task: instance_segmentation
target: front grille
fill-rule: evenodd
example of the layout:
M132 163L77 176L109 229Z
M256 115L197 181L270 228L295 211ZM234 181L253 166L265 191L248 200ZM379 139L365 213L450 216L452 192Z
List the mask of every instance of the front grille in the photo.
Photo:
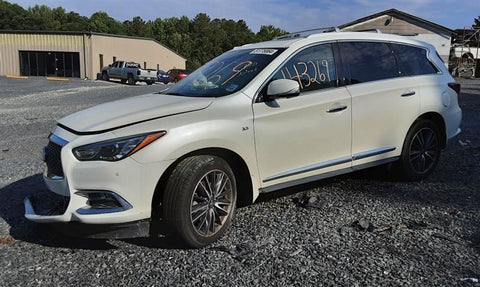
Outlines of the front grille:
M62 164L61 159L61 151L62 147L59 145L55 143L50 141L45 149L45 161L47 165L47 173L59 176L64 176Z

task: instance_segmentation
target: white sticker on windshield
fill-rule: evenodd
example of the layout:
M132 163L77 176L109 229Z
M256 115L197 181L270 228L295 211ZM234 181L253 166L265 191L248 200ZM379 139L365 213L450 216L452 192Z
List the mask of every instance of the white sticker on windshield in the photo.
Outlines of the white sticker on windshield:
M267 55L273 55L279 50L275 49L256 49L252 51L251 50L250 54L254 54Z

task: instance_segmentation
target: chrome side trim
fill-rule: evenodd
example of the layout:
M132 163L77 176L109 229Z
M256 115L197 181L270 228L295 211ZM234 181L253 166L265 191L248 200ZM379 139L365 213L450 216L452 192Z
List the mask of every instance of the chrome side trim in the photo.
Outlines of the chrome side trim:
M381 160L368 163L353 167L354 168L346 168L317 175L290 181L278 184L273 185L265 188L260 188L259 191L261 193L268 193L282 189L290 187L320 180L352 172L358 170L364 169L376 166L393 162L399 159L397 155L396 157L387 158Z
M358 153L351 156L348 156L335 159L316 164L311 165L304 167L298 168L271 176L263 180L263 182L267 182L278 179L299 174L316 170L326 168L332 166L354 161L390 152L395 150L397 147L383 147L385 148L380 148Z
M277 184L267 187L259 189L260 193L267 193L286 188L315 181L348 173L352 171L352 168L346 168L338 170L321 174L308 177Z
M54 134L51 134L49 138L49 140L63 147L68 144L68 141L65 140L59 137Z
M375 149L368 151L358 153L353 155L352 158L353 161L358 160L369 157L378 155L389 152L393 151L397 148L395 147L385 147L383 148Z
M332 166L349 162L352 160L352 156L347 156L341 158L335 159L320 163L311 165L304 167L295 169L285 172L272 176L269 177L263 180L263 182L266 182L274 180L281 178L299 174L315 170L321 169Z

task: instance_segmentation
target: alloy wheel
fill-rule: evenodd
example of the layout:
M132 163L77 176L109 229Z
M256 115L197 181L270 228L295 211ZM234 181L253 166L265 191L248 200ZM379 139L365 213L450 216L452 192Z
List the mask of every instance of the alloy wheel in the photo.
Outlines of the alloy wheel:
M191 216L191 222L196 232L200 235L206 237L210 237L219 231L230 215L233 209L232 202L233 195L232 182L226 173L220 170L213 170L205 174L196 185L194 192L192 196L190 212Z
M414 136L410 146L409 159L411 167L418 173L422 174L429 172L432 167L434 166L438 156L439 156L439 149L437 135L432 129L426 127L419 130Z

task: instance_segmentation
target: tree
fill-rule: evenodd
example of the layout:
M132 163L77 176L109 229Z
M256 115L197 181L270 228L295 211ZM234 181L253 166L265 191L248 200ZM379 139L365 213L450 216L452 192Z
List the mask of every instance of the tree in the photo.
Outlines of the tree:
M257 41L266 41L271 40L277 37L287 34L288 32L279 28L275 27L272 25L268 25L266 26L262 25L259 31L258 33L257 31L256 37Z
M11 4L6 1L0 0L0 29L5 30L19 30L28 29L28 24L25 20L27 17L27 11L20 6L16 4Z
M31 30L37 30L56 31L61 30L61 24L60 20L62 16L62 12L64 14L65 10L60 7L53 10L45 5L36 5L33 7L29 7L27 11L28 11L28 19L31 24Z
M124 21L123 24L123 28L126 34L130 36L135 36L144 37L146 33L146 24L144 20L139 16L135 16L132 21Z
M179 18L175 17L163 19L159 18L145 22L139 15L122 23L112 18L105 12L100 11L94 13L88 18L72 11L67 13L64 8L58 7L53 9L45 5L36 5L26 10L16 4L11 4L4 0L0 0L0 29L13 30L38 30L61 31L88 31L112 34L117 34L153 38L181 55L187 59L187 68L192 70L197 68L213 58L234 47L249 43L270 40L287 32L271 25L261 27L260 31L256 34L252 32L244 20L212 19L205 13L199 13L193 19L183 16ZM475 20L476 25L480 24L480 18Z
M121 23L112 18L105 12L94 12L96 13L92 14L89 20L90 28L89 30L93 32L105 33L114 34L121 34L124 32L123 31Z

